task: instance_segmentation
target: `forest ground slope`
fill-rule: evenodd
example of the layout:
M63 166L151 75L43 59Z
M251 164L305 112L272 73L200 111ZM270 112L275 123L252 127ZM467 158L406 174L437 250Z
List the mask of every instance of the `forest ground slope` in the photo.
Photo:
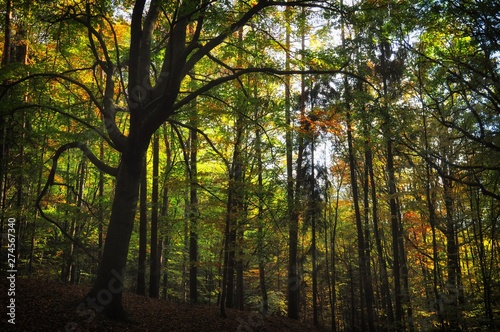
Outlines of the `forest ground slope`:
M127 323L109 320L100 315L92 319L76 308L84 301L86 295L90 288L83 285L71 285L49 280L37 278L17 278L15 285L15 299L16 307L15 326L6 322L9 318L5 311L9 299L8 292L8 285L6 277L2 276L0 284L0 293L3 300L1 320L2 332L7 325L7 331L208 331L295 331L299 332L320 331L313 327L282 317L271 317L265 318L257 313L229 309L227 318L220 317L217 306L181 304L158 299L154 299L129 293L124 293L124 303L134 323Z

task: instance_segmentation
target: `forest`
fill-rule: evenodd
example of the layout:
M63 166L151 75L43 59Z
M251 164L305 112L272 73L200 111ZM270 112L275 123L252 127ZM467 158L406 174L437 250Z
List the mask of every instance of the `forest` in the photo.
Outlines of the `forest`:
M228 308L257 312L263 316L283 316L332 331L500 331L500 0L122 0L1 1L0 142L1 275L50 280L91 286L79 309L82 316L99 311L116 320L127 320L128 312L122 295L126 292L174 302L216 306L219 316L226 317Z

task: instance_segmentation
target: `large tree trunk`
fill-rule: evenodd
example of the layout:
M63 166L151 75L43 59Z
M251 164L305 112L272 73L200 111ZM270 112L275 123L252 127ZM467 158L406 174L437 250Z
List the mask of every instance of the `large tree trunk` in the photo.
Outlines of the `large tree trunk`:
M131 149L122 155L116 180L115 195L101 262L99 268L96 281L86 299L86 305L99 312L104 310L107 317L126 320L128 318L122 304L122 295L124 288L124 278L130 239L133 227L136 211L142 168L146 149L142 148Z

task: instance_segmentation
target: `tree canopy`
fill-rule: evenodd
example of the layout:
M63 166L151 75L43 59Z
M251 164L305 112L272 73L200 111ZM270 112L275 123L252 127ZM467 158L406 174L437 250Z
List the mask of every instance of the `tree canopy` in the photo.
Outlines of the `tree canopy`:
M1 130L0 179L1 228L4 235L9 218L15 218L18 245L14 251L18 274L61 279L65 282L92 284L92 289L76 310L90 320L100 311L115 319L129 319L121 295L126 290L157 298L218 305L222 317L228 308L258 311L260 315L285 315L337 331L493 330L499 329L500 255L500 94L500 4L496 1L292 0L224 1L87 1L37 2L6 0L2 3L0 93ZM4 237L0 248L10 250Z

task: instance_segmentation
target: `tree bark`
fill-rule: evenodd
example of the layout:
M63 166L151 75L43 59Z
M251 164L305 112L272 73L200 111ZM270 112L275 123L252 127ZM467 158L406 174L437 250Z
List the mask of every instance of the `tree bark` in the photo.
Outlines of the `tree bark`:
M158 215L159 203L158 205L159 195L159 139L158 134L155 134L153 140L153 168L152 191L151 231L151 239L150 248L151 252L150 257L150 275L149 296L153 298L158 298L160 289L160 273L161 265L160 261L161 249L161 243L158 242Z
M4 27L4 40L2 60L2 66L8 65L11 61L12 36L12 0L6 0L5 16Z
M297 257L298 235L298 215L296 218L294 191L293 166L293 142L291 124L292 126L291 115L291 81L289 76L285 76L285 101L286 143L286 152L287 186L287 213L289 225L288 230L288 259L287 298L287 309L288 317L294 319L299 319L299 306L300 284L298 277ZM291 19L290 14L290 8L286 7L285 11L286 39L286 61L285 65L287 71L290 70L290 66L291 58L289 49L291 45L290 40L291 29L290 24Z
M264 235L263 228L265 223L263 218L264 206L263 189L264 191L263 180L263 164L262 160L261 137L260 128L257 128L255 132L256 138L257 169L258 177L258 212L257 217L258 227L257 231L258 235L257 243L259 274L259 282L262 299L261 313L265 316L267 315L269 308L268 297L265 274L265 262L263 245L264 247Z
M139 212L140 216L139 227L139 242L138 263L137 282L136 293L140 295L146 295L146 270L147 236L147 166L145 161L143 167L143 173L141 177L140 192Z
M316 233L317 212L316 208L319 206L316 204L318 198L315 191L316 191L315 166L314 151L315 147L314 142L314 137L315 133L313 131L311 142L311 190L310 194L311 200L310 205L311 227L311 231L312 241L311 245L312 257L312 290L313 312L313 323L315 326L319 326L318 300L317 297L318 290L317 269L317 256Z
M127 320L128 316L124 309L122 302L122 295L124 288L125 271L130 240L135 217L141 177L146 148L138 147L134 149L130 147L122 156L117 174L115 192L107 234L102 257L97 276L93 286L86 299L86 304L98 312L103 311L108 317L116 319Z
M229 308L234 307L234 289L235 291L234 277L236 265L236 255L239 220L243 212L243 170L241 144L243 134L242 115L239 115L236 121L236 137L232 161L233 161L229 171L229 182L225 234L226 232L225 246L224 265L223 288L221 306L221 313L225 315L224 305Z
M373 164L373 156L370 145L366 145L365 158L368 169L371 193L372 209L372 216L374 231L374 235L380 269L382 306L387 313L387 319L390 324L394 324L394 314L389 284L387 265L384 255L380 230L378 211L378 202Z
M358 249L359 267L361 279L362 290L364 301L364 310L367 316L366 322L368 325L368 331L375 331L375 319L373 309L373 289L370 270L370 263L367 258L366 253L366 246L367 246L364 235L364 231L362 223L361 214L359 203L359 198L354 151L353 142L351 117L348 111L347 118L347 124L348 128L347 133L349 159L351 182L351 187L355 214L358 245Z
M190 224L189 249L190 267L189 278L190 300L193 303L198 302L198 294L197 283L198 271L197 267L198 261L198 234L197 230L198 226L198 195L197 162L198 137L197 132L197 118L196 103L193 101L193 113L191 117L190 142L190 209Z

